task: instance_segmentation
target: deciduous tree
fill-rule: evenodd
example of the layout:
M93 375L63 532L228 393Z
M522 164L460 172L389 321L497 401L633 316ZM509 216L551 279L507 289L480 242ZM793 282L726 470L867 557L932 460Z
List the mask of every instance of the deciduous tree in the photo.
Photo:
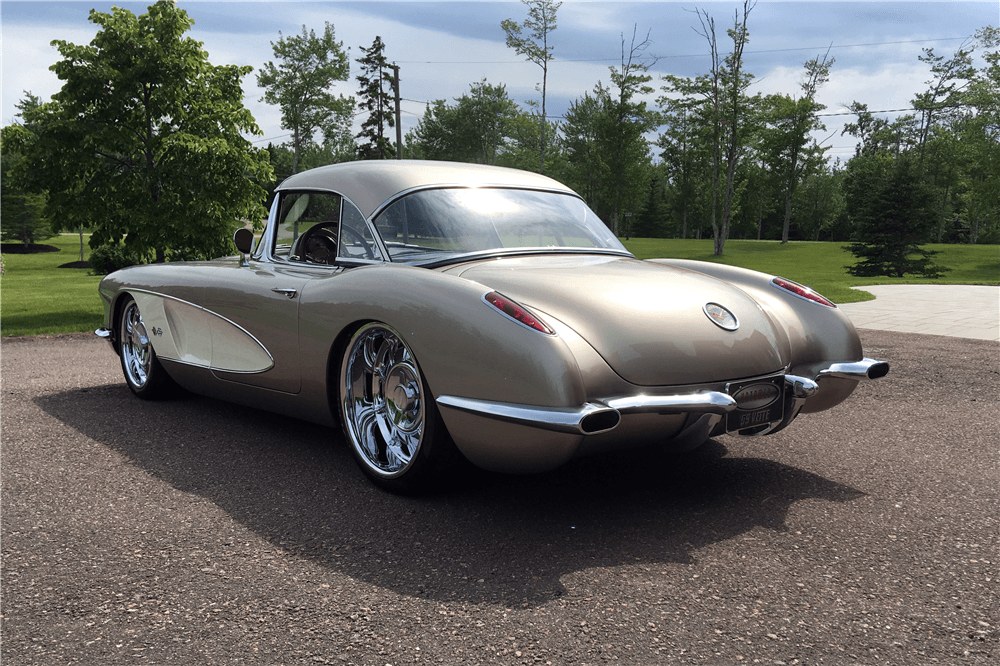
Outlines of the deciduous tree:
M771 153L772 163L780 175L784 197L784 214L781 237L782 244L788 242L792 210L792 203L795 191L806 175L808 165L822 162L822 151L811 138L812 131L826 129L817 114L826 107L815 100L820 86L828 81L830 68L834 62L828 51L823 57L809 60L805 65L805 77L801 83L802 97L795 99L786 95L771 95L765 99L767 128L764 132L765 150ZM812 155L805 155L810 142L813 142Z
M546 106L548 64L553 60L553 47L549 42L549 33L557 28L557 12L562 3L551 0L521 0L527 6L529 15L520 25L511 19L502 20L501 26L506 35L506 45L514 49L517 54L539 66L542 71L541 91L542 95L539 129L539 171L545 174L547 144L549 140Z
M251 68L211 65L201 43L183 36L194 22L172 2L159 1L140 16L116 7L109 13L91 11L90 20L100 28L90 45L76 45L62 40L53 41L63 58L51 68L64 83L52 101L24 115L36 137L28 151L21 172L38 191L49 190L46 212L51 219L68 221L73 229L82 224L92 227L91 247L122 242L129 253L162 261L168 257L210 257L230 253L232 231L249 220L259 225L266 212L262 205L265 194L259 182L272 177L266 153L251 146L242 133L260 133L250 113L243 105L242 79Z
M271 60L263 66L257 77L258 85L266 89L262 101L280 106L282 115L282 128L292 132L293 173L297 172L300 154L306 146L312 143L316 131L321 132L329 144L331 138L350 131L354 112L354 99L334 94L332 90L337 81L347 81L349 74L349 61L342 42L336 42L334 26L327 22L321 36L303 26L301 35L280 36L278 42L271 42L277 65Z

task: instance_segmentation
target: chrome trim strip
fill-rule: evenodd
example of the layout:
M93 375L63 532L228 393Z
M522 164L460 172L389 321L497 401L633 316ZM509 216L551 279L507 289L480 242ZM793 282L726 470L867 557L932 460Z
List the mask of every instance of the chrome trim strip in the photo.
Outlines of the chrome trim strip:
M821 365L817 370L817 378L826 376L857 380L878 378L887 375L889 368L888 363L866 357L862 360L857 362L832 362Z
M714 391L707 391L698 393L673 395L648 395L628 396L609 399L604 401L608 406L623 413L646 413L675 414L691 412L704 413L725 414L736 409L737 403L733 397L725 393Z
M466 398L445 395L437 398L436 402L440 405L486 417L554 431L575 434L597 434L611 429L602 430L588 433L583 430L582 423L585 417L603 412L614 411L605 406L591 403L586 403L578 408L539 407Z
M255 342L271 361L271 366L263 370L244 371L238 370L229 370L210 366L197 366L206 367L214 371L225 372L236 374L258 374L270 370L274 365L274 358L270 352L255 336L242 326L223 316L199 305L169 295L146 289L123 287L118 293L143 293L174 301L194 308L219 319L239 330ZM188 364L181 360L169 358L175 361Z

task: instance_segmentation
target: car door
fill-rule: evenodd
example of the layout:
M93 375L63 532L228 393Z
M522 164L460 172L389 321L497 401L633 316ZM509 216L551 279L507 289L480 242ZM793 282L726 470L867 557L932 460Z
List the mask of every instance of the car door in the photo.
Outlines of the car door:
M298 310L299 298L307 282L311 279L331 274L338 269L331 266L296 266L278 263L250 260L246 266L234 264L221 271L221 277L205 290L202 302L205 308L227 319L243 329L256 340L271 358L272 364L268 369L237 372L213 369L213 374L221 379L289 393L298 393L301 380L298 338ZM226 353L228 342L224 339L213 339L213 355Z

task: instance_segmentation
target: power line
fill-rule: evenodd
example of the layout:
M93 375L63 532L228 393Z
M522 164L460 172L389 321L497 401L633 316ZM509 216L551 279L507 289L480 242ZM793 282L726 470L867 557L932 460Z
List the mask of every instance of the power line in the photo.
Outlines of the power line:
M967 37L953 37L916 40L908 40L866 43L839 45L831 45L750 51L744 53L749 54L761 54L787 52L823 50L829 48L838 49L876 46L963 40ZM518 64L534 64L524 60L490 61L431 61L416 60L412 61L397 61L403 64L443 64L462 65L485 64L505 65ZM555 58L553 62L585 63L590 62L617 62L620 58L562 59ZM684 54L654 56L660 59L703 57L704 53Z

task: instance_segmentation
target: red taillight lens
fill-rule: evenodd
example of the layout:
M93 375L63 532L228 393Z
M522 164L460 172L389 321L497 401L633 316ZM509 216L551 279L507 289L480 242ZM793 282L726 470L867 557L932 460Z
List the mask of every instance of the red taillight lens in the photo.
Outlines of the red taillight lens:
M770 281L776 286L792 293L800 297L828 307L833 308L837 306L831 301L816 292L810 288L780 277L775 277Z
M485 301L499 310L499 311L523 325L545 334L553 335L554 331L538 318L532 314L527 310L504 296L496 292L489 292L484 297Z

